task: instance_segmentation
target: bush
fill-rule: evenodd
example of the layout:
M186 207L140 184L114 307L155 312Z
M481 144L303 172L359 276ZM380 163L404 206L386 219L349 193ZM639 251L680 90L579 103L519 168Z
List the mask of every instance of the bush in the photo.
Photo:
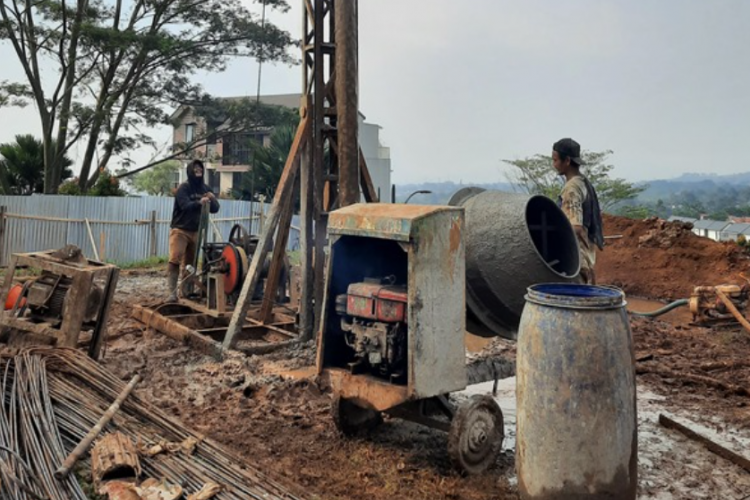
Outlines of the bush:
M74 178L66 181L61 184L58 190L58 194L67 195L78 196L82 194L80 187L78 183L78 178Z

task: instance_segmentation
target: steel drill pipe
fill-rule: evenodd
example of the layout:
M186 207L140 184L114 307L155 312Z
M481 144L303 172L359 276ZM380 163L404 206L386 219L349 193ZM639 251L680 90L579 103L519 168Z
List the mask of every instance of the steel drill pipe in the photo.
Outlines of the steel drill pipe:
M335 81L338 139L339 181L339 208L359 202L360 197L359 180L358 112L358 53L357 0L335 0L334 5L336 53L335 58Z

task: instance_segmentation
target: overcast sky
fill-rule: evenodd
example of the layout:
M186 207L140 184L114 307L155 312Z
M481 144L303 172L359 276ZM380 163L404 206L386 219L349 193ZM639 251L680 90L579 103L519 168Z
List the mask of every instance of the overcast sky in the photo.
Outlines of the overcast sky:
M616 175L633 181L674 177L686 172L734 173L750 170L744 164L750 131L750 3L746 0L662 0L658 2L590 0L360 0L360 106L368 121L383 126L381 139L391 150L394 183L451 180L467 183L505 181L502 160L549 152L554 141L569 135L590 150L612 149ZM235 62L226 73L197 76L209 92L218 96L255 94L257 63L245 60ZM301 67L263 65L262 94L300 92ZM17 133L39 133L35 110L0 109L0 142L7 142ZM299 38L302 0L289 0L293 7L288 14L271 13L270 18ZM5 46L0 51L4 64L0 80L21 77L20 70L10 63L16 58ZM162 144L170 139L169 129L154 132ZM144 162L152 152L144 151L135 157Z

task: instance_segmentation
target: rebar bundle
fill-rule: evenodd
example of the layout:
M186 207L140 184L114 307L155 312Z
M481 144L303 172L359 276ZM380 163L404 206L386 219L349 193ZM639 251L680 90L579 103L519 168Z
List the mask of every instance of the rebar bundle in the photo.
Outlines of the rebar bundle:
M89 358L72 349L34 348L16 354L0 353L3 398L0 407L0 498L11 500L58 500L87 498L73 473L60 481L53 476L55 471L123 390L126 384ZM186 494L195 493L212 481L223 488L214 498L218 500L297 500L296 488L273 479L248 465L243 460L213 441L187 429L133 393L122 405L119 411L104 429L102 433L120 432L145 449L161 443L197 443L191 451L170 447L166 452L154 456L144 453L141 459L143 478L153 478L182 486ZM90 470L87 462L82 464L85 469Z

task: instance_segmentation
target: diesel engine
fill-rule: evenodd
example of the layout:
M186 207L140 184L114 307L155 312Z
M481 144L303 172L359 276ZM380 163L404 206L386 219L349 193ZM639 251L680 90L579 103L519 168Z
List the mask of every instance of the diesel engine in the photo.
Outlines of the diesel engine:
M341 328L345 332L346 344L353 350L356 361L349 364L353 373L369 372L374 375L384 378L394 383L406 383L408 295L406 285L386 284L391 280L367 279L363 282L350 284L346 293L336 297L336 311L341 317Z

